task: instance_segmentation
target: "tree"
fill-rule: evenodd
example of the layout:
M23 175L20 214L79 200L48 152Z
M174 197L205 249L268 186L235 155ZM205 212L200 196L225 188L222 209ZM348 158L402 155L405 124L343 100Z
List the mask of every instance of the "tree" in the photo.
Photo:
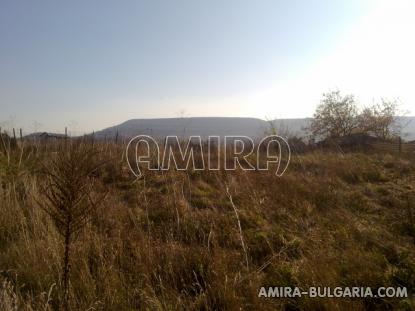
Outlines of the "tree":
M323 98L317 108L312 122L310 128L314 136L335 138L349 135L355 131L358 127L358 110L353 95L342 96L338 90L323 94Z
M359 130L364 133L377 137L384 139L388 139L393 138L396 134L394 131L394 127L396 128L395 116L396 116L398 109L398 105L396 100L392 101L388 101L383 99L380 104L375 104L370 107L363 109L359 116Z

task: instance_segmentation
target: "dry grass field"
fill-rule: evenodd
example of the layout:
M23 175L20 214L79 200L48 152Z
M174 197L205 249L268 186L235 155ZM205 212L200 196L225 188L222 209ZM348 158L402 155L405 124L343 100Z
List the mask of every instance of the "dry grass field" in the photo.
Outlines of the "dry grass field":
M89 212L82 227L72 238L70 257L69 310L411 310L415 307L415 157L403 154L349 153L315 151L294 155L285 175L278 177L268 171L189 171L147 172L144 178L135 181L126 164L123 145L96 143L94 147L97 167L88 178L94 186L88 194L93 198L102 198ZM0 310L60 310L65 303L62 275L62 266L65 244L56 224L44 209L49 177L43 172L50 168L53 159L72 151L52 145L28 145L0 154ZM406 299L258 298L260 286L299 286L304 289L313 286L406 286L411 297ZM74 175L83 160L73 162Z

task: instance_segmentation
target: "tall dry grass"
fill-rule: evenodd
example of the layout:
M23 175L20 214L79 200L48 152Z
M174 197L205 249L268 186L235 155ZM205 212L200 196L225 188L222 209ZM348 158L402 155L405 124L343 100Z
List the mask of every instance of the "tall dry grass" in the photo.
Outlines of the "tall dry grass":
M136 182L127 169L124 154L124 146L95 142L94 147L97 153L94 163L104 163L93 175L96 185L93 196L99 197L109 192L99 209L91 208L83 229L71 244L71 280L69 290L71 310L265 310L373 310L396 309L409 310L414 307L415 271L415 228L414 220L415 164L413 157L354 153L347 154L314 152L294 156L286 174L279 179L271 172L240 171L150 172ZM65 298L62 273L62 256L65 252L65 245L53 220L35 201L46 203L43 186L48 178L39 172L63 146L27 144L22 158L18 149L0 158L0 310L59 310ZM400 286L406 286L412 296L407 299L334 299L330 298L260 299L258 293L261 286Z

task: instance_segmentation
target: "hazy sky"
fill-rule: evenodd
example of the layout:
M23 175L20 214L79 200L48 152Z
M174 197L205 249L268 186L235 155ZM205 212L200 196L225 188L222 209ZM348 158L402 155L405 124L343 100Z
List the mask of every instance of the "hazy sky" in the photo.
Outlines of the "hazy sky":
M362 104L370 104L373 99L400 97L403 109L415 114L415 0L372 1L354 0L300 1L225 1L171 0L125 1L105 0L61 1L0 0L0 121L3 126L23 127L27 131L39 130L60 131L67 125L75 133L96 130L134 118L193 116L240 116L266 118L310 117L323 92L337 88L346 93L354 93Z

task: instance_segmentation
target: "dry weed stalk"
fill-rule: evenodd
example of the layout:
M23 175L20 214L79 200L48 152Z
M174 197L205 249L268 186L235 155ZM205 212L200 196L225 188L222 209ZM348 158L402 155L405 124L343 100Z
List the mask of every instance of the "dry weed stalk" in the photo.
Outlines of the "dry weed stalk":
M241 245L243 249L245 257L246 265L246 266L249 271L249 266L248 253L247 248L244 241L243 233L239 216L238 210L235 205L233 201L233 199L229 191L229 187L227 185L226 188L226 192L232 207L236 216L239 232L241 243Z

